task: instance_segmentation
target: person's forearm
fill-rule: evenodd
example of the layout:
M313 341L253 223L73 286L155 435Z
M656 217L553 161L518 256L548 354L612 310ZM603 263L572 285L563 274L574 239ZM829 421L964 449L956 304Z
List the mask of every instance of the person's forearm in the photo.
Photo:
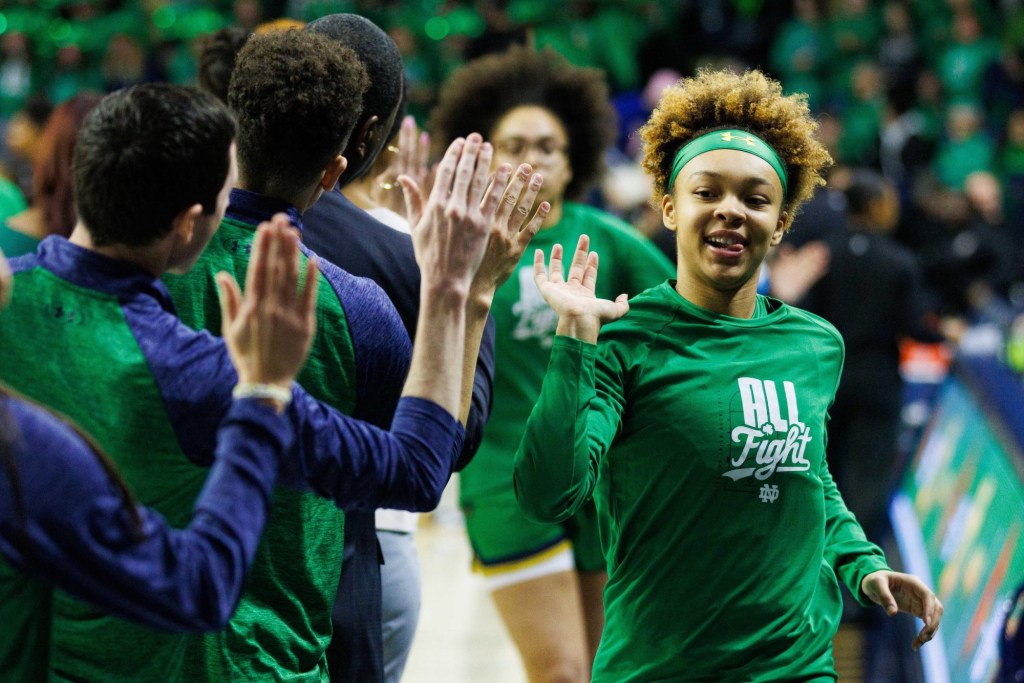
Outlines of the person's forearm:
M604 433L600 427L591 428L590 411L596 397L594 369L596 348L562 337L555 338L548 370L538 398L525 426L522 439L514 457L513 470L514 491L522 512L528 517L546 523L562 522L572 516L591 496L596 482L597 464L614 435Z
M459 420L463 425L467 425L469 413L471 408L480 346L493 298L493 292L490 296L482 295L475 295L471 297L466 306L465 345L463 354Z
M172 529L160 515L140 507L141 526L138 530L126 522L122 501L114 495L105 480L100 494L94 487L94 480L83 476L81 494L68 496L60 504L63 525L77 524L82 533L69 539L64 528L61 544L44 537L34 547L34 569L57 586L132 621L171 631L208 631L223 628L238 603L270 509L270 502L281 453L292 444L293 432L289 422L251 398L235 402L218 435L217 456L196 505L194 517L187 530ZM46 534L46 523L35 526Z
M424 281L421 291L421 299L416 338L413 344L412 364L402 393L403 397L418 397L434 402L457 418L462 416L461 406L464 357L466 342L466 293L446 283L432 285Z

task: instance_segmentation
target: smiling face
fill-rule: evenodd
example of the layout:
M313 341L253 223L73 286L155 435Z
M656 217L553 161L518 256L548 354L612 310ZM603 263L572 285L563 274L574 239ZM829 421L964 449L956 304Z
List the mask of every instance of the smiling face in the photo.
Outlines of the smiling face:
M682 168L669 195L664 196L662 203L664 225L676 233L678 261L677 289L685 298L701 307L736 315L730 304L739 298L749 298L751 302L756 291L758 271L770 247L778 244L784 233L786 214L781 210L783 198L780 178L768 163L755 155L731 149L717 149L698 155Z

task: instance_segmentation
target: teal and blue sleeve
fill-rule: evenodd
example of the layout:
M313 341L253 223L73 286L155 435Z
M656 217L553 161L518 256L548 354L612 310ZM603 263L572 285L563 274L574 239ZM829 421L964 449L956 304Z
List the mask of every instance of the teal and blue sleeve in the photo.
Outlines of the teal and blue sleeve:
M280 455L290 446L294 434L288 421L267 407L249 399L233 405L220 430L215 461L195 508L192 523L184 530L171 529L159 514L141 506L133 517L95 454L75 432L43 410L14 401L7 402L22 438L16 443L18 482L23 509L17 510L10 492L11 480L0 475L0 551L16 567L125 618L168 631L208 631L223 627L237 606L267 518Z

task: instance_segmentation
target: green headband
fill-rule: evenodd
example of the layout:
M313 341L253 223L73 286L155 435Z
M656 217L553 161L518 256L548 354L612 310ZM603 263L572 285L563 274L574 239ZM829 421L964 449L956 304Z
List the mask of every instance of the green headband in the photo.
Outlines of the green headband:
M675 157L667 188L670 192L681 169L691 160L700 154L719 149L730 149L750 153L766 161L776 172L781 182L784 199L786 197L788 182L784 166L778 154L766 143L749 132L740 130L718 130L706 134L692 140L681 148Z

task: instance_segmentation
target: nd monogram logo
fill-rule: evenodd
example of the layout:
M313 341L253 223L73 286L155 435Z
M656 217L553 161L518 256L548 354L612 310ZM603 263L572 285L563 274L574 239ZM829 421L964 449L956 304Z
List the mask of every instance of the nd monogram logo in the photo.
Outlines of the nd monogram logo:
M809 470L810 464L805 456L807 444L812 440L810 429L800 421L795 387L792 382L782 382L785 403L781 402L776 382L751 378L740 378L738 382L744 424L733 428L730 440L739 447L739 454L729 460L733 468L722 475L736 481L753 476L761 482L777 472L799 472ZM762 502L773 502L779 497L778 489L762 489Z

